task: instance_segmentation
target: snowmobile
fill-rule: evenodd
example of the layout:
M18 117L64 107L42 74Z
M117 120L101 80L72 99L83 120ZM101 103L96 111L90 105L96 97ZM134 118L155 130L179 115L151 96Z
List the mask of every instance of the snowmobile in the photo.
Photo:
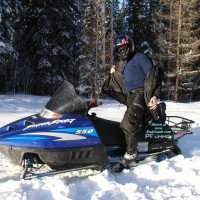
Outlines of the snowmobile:
M109 167L113 165L111 158L123 156L126 150L126 145L124 135L119 126L119 122L100 118L94 113L89 114L89 109L102 105L98 100L85 101L77 95L73 86L69 82L64 81L53 96L50 99L41 111L41 112L13 122L0 128L0 152L12 160L15 164L23 166L22 179L30 179L36 177L41 177L60 173L86 169L96 169L101 170ZM165 112L166 106L163 102L158 107L159 119L147 123L138 145L138 154L132 167L154 160L159 161L181 154L178 144L179 139L188 134L192 134L191 125L194 121L178 116L166 116ZM40 172L42 165L47 165L51 171Z

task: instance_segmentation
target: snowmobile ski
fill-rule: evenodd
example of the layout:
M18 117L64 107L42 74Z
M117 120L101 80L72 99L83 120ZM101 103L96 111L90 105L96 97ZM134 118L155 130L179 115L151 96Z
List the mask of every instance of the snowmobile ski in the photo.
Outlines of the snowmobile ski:
M35 168L25 168L23 173L22 174L21 179L28 180L34 179L35 178L39 178L55 175L69 172L78 171L86 169L101 169L97 166L99 165L88 165L90 166L77 167L69 169L59 170L54 170L45 172L37 173L38 170L42 168L41 167L37 169ZM35 171L32 171L33 170Z

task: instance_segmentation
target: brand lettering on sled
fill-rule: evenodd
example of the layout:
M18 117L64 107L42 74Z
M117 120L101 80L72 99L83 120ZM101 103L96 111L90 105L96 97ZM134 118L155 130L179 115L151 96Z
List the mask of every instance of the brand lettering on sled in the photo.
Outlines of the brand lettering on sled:
M161 135L149 134L145 134L145 138L171 138L171 135Z
M75 119L67 119L61 120L57 119L57 120L45 122L43 123L34 124L30 125L23 129L24 130L31 128L33 128L41 126L49 126L54 124L67 123L71 123L69 124L73 123L73 121L77 120Z

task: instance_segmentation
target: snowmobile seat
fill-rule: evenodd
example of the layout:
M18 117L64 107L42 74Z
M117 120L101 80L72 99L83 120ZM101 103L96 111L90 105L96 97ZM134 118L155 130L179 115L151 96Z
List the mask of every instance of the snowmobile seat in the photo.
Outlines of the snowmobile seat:
M159 103L157 107L158 117L160 122L161 121L163 124L165 122L166 118L166 105L163 101L162 103Z
M150 111L147 110L145 116L144 122L145 126L148 126L152 124L152 122L161 123L165 123L166 117L166 105L163 101L162 103L159 103L156 110L157 114L157 118L155 120L153 117Z

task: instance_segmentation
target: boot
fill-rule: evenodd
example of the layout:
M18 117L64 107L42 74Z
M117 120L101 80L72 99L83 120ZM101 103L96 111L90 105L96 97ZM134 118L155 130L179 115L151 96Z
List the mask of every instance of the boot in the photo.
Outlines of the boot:
M130 163L134 161L137 155L136 153L134 154L130 154L126 152L120 163L125 166L130 164Z
M128 154L126 151L126 153L120 162L116 164L112 167L112 171L115 172L121 172L125 169L130 169L130 163L134 162L135 159L137 155L136 153L134 154Z

